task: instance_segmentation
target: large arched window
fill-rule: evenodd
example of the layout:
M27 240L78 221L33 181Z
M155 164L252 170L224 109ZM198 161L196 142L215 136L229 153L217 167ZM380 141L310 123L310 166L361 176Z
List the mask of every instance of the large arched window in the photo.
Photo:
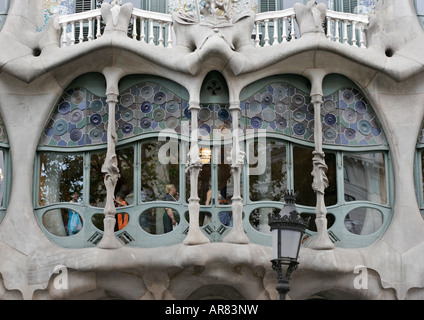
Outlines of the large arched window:
M328 211L328 231L331 239L338 247L362 247L370 244L383 233L391 218L390 183L389 179L390 165L388 147L384 134L370 103L357 87L350 81L340 76L332 75L326 78L324 82L325 95L321 110L325 159L328 168L327 175L330 185L325 191L325 200ZM251 238L260 243L268 241L263 235L269 233L267 222L268 213L281 209L281 200L286 189L294 190L298 194L296 203L302 215L312 217L305 239L306 244L309 237L315 234L314 211L316 197L312 189L312 163L314 115L309 96L308 81L295 76L282 76L264 79L247 87L242 93L242 107L245 113L246 129L263 130L262 135L249 139L246 133L246 149L252 158L247 170L248 176L245 212L249 217L249 225L245 225Z
M189 223L188 206L190 187L189 175L185 172L189 147L191 116L188 91L172 81L154 76L127 76L119 82L120 94L115 116L118 140L116 153L120 175L115 192L117 211L116 236L126 245L141 247L157 247L182 242L188 232ZM35 211L41 227L51 240L64 247L96 246L103 234L103 214L106 193L103 180L102 168L106 154L107 103L104 96L105 84L102 74L88 74L77 79L66 89L56 105L40 141L37 153ZM301 214L314 217L316 197L312 189L312 152L314 148L314 117L309 95L309 82L300 76L272 76L251 84L242 91L240 98L241 110L237 119L241 144L247 155L247 160L242 170L240 187L243 199L243 224L246 234L253 243L271 245L267 216L272 210L281 210L283 193L288 189L298 191L297 204ZM388 148L383 131L368 100L352 82L340 76L333 75L326 78L324 84L325 97L322 106L323 138L329 183L325 197L330 238L340 247L359 247L369 245L383 233L391 218L390 165ZM221 241L232 227L231 199L234 186L231 173L232 127L233 118L229 108L228 84L219 72L210 72L204 80L200 94L200 109L198 115L199 144L203 165L198 182L200 205L199 224L204 233L213 241ZM169 227L165 222L167 214L175 217L177 225ZM304 241L317 230L312 219Z
M169 185L173 185L179 190L183 186L181 177L184 170L180 156L181 142L178 137L181 132L181 125L184 111L187 115L188 95L185 89L171 81L156 77L129 76L121 80L119 101L114 118L117 130L118 144L116 152L120 174L115 193L117 209L117 237L125 244L140 246L158 246L181 242L185 236L188 223L184 223L184 214L187 209L182 200L175 203L168 203L174 199L165 198ZM35 206L38 219L42 228L53 241L65 247L76 247L95 246L100 240L103 233L103 211L106 193L104 185L102 169L106 154L106 131L109 118L105 93L105 81L101 74L89 74L76 79L64 92L57 103L40 140L37 156L36 171L38 186ZM173 233L165 229L162 220L166 208L172 208L181 223Z

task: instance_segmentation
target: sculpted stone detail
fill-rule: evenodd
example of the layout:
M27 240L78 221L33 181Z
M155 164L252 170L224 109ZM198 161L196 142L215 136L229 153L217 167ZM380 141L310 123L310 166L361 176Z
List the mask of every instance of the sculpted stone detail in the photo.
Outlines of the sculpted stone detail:
M300 31L302 35L313 32L316 33L324 33L324 30L322 26L323 22L325 18L327 9L324 3L316 4L315 1L311 0L305 5L299 3L295 4L294 8L296 13L296 19L299 26Z
M131 14L133 9L132 3L127 3L123 5L121 0L113 0L110 4L106 2L102 3L101 10L102 16L106 24L105 32L116 30L122 31L126 33L127 31L129 22L131 18Z
M177 46L179 45L191 48L192 52L197 52L201 61L213 55L218 57L226 61L230 60L235 51L246 45L250 45L250 38L253 27L255 13L251 11L246 11L235 13L230 11L230 1L213 1L209 0L201 9L196 12L174 12L172 15L177 42ZM198 63L194 60L193 63Z

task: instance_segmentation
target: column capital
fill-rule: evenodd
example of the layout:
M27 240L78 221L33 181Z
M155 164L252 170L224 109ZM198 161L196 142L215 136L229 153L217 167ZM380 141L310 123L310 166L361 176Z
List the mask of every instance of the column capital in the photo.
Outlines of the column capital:
M200 102L198 101L189 101L189 110L200 110Z
M232 111L241 111L240 105L240 101L232 101L234 102L230 102L230 105L229 110Z

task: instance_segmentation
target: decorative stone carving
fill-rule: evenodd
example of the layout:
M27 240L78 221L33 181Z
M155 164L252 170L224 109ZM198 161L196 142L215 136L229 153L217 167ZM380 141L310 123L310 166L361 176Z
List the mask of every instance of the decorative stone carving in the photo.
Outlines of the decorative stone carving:
M115 0L110 3L103 2L101 8L101 13L106 25L104 32L113 31L121 31L127 33L127 31L133 8L133 3L127 3L121 6L122 0Z
M325 4L321 3L317 5L314 0L311 0L305 5L298 3L294 5L294 9L296 14L296 19L302 36L303 34L310 33L321 33L325 34L322 25L326 15L327 10Z
M196 12L183 12L177 11L172 14L177 42L177 46L187 47L197 53L196 57L186 61L189 64L196 64L203 60L213 57L222 60L223 64L227 63L233 57L235 52L240 48L250 44L251 31L253 28L255 13L251 11L236 12L231 9L229 1L207 1L206 5ZM194 66L189 66L190 71L196 69Z

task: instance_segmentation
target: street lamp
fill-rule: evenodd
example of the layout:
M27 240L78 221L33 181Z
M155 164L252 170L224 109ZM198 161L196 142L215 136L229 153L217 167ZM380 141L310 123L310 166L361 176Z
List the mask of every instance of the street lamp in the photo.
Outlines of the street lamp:
M278 283L276 288L280 295L280 300L285 300L287 292L289 292L290 288L289 284L291 273L296 269L299 264L297 260L304 232L309 222L309 218L305 220L300 216L296 209L295 204L296 194L286 192L284 197L285 203L280 213L273 213L268 215L272 238L273 253L272 268L278 273ZM288 267L284 276L283 274L283 265Z

